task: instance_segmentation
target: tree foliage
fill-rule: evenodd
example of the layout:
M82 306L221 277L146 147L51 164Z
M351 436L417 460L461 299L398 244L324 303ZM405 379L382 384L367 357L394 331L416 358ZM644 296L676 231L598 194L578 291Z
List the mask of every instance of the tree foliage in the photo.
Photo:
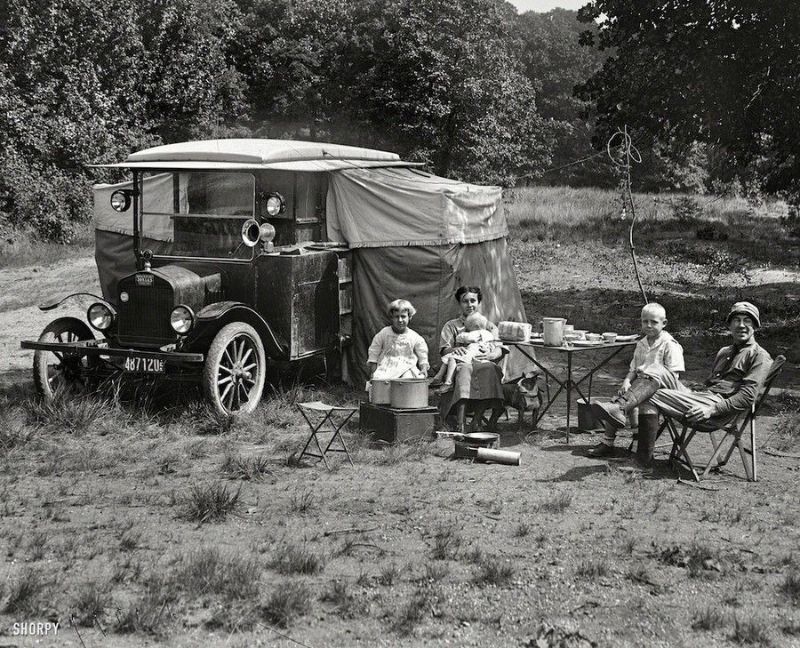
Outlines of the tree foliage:
M88 0L8 0L0 5L0 152L0 225L32 227L39 236L65 241L71 237L74 223L87 220L91 212L90 182L104 175L87 169L86 164L121 160L132 150L166 140L200 135L242 113L237 73L226 63L225 52L236 32L236 5L217 0L216 13L197 0L139 3L111 0L99 3Z
M524 76L518 56L514 9L502 0L145 0L136 4L119 0L6 0L0 8L0 229L24 226L52 239L69 240L74 224L90 217L90 182L111 177L103 171L87 171L86 164L121 160L132 150L160 143L231 135L314 139L385 148L430 163L434 171L472 181L512 183L517 174L540 172L549 157L549 146L537 108L532 83Z
M545 13L527 12L518 17L519 32L522 43L521 58L525 74L537 90L537 105L553 142L553 167L562 169L548 176L545 180L575 184L595 184L600 181L609 181L609 170L603 160L593 160L578 164L571 164L592 154L593 121L584 117L589 104L575 96L574 90L602 67L606 54L598 50L580 46L580 36L588 27L577 20L577 12L559 9Z
M248 0L239 3L246 16L248 42L255 43L263 15L277 16L268 29L273 42L257 44L240 62L248 74L256 131L326 137L350 143L387 148L411 158L428 162L437 173L486 182L511 182L516 174L540 170L549 153L531 84L521 72L512 34L515 14L508 4L494 0L307 0L289 5L279 0Z
M597 117L596 140L600 140L620 124L626 124L679 155L688 153L696 141L717 149L718 175L746 174L756 164L764 189L800 193L800 140L796 136L795 120L800 101L800 10L793 0L754 3L747 0L677 0L670 2L629 2L625 0L594 0L580 10L581 20L596 27L583 34L584 43L611 53L601 70L582 87L580 97L593 103Z

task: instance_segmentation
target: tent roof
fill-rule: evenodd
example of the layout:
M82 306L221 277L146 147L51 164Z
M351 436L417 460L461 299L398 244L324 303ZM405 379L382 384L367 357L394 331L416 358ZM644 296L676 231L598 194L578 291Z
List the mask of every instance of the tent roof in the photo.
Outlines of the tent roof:
M252 139L226 139L195 141L171 144L146 149L130 154L125 162L92 166L161 169L203 169L236 170L269 169L296 171L334 171L339 169L390 166L414 166L414 164L405 162L395 153L371 149L327 143L290 140Z

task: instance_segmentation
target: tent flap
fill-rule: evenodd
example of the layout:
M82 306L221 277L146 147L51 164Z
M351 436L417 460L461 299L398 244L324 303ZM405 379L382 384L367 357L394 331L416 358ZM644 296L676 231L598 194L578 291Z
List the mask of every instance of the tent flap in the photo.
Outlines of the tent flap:
M462 245L367 248L353 250L353 341L349 349L349 366L354 385L362 384L366 376L367 350L373 336L390 321L385 307L394 299L407 298L418 311L409 326L422 336L428 345L432 365L438 365L440 331L445 322L460 315L454 295L460 285L478 285L483 293L482 312L492 321L526 321L521 295L516 282L505 238L482 243Z

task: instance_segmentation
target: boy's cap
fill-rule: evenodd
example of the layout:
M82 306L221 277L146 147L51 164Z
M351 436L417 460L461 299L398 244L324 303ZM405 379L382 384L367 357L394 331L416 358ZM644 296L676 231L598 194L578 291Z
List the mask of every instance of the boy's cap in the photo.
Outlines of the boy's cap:
M760 316L758 308L750 302L742 301L744 302L738 302L733 305L726 319L726 323L730 323L731 318L735 315L740 314L748 315L753 320L756 327L760 329Z

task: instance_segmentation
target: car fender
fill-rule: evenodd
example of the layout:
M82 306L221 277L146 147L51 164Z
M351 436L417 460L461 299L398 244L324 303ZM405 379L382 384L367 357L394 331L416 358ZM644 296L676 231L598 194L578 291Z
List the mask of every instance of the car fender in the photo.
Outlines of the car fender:
M76 292L78 293L73 293L62 298L40 304L38 308L43 311L48 311L54 309L73 297L84 296L90 296L101 302L108 303L107 300L92 293L84 292Z
M288 344L272 330L271 326L257 312L243 302L224 301L215 303L204 307L196 314L197 320L197 332L190 342L191 346L197 347L199 341L209 344L211 339L222 327L230 323L240 321L249 324L255 328L262 340L267 356L275 359L288 358Z

